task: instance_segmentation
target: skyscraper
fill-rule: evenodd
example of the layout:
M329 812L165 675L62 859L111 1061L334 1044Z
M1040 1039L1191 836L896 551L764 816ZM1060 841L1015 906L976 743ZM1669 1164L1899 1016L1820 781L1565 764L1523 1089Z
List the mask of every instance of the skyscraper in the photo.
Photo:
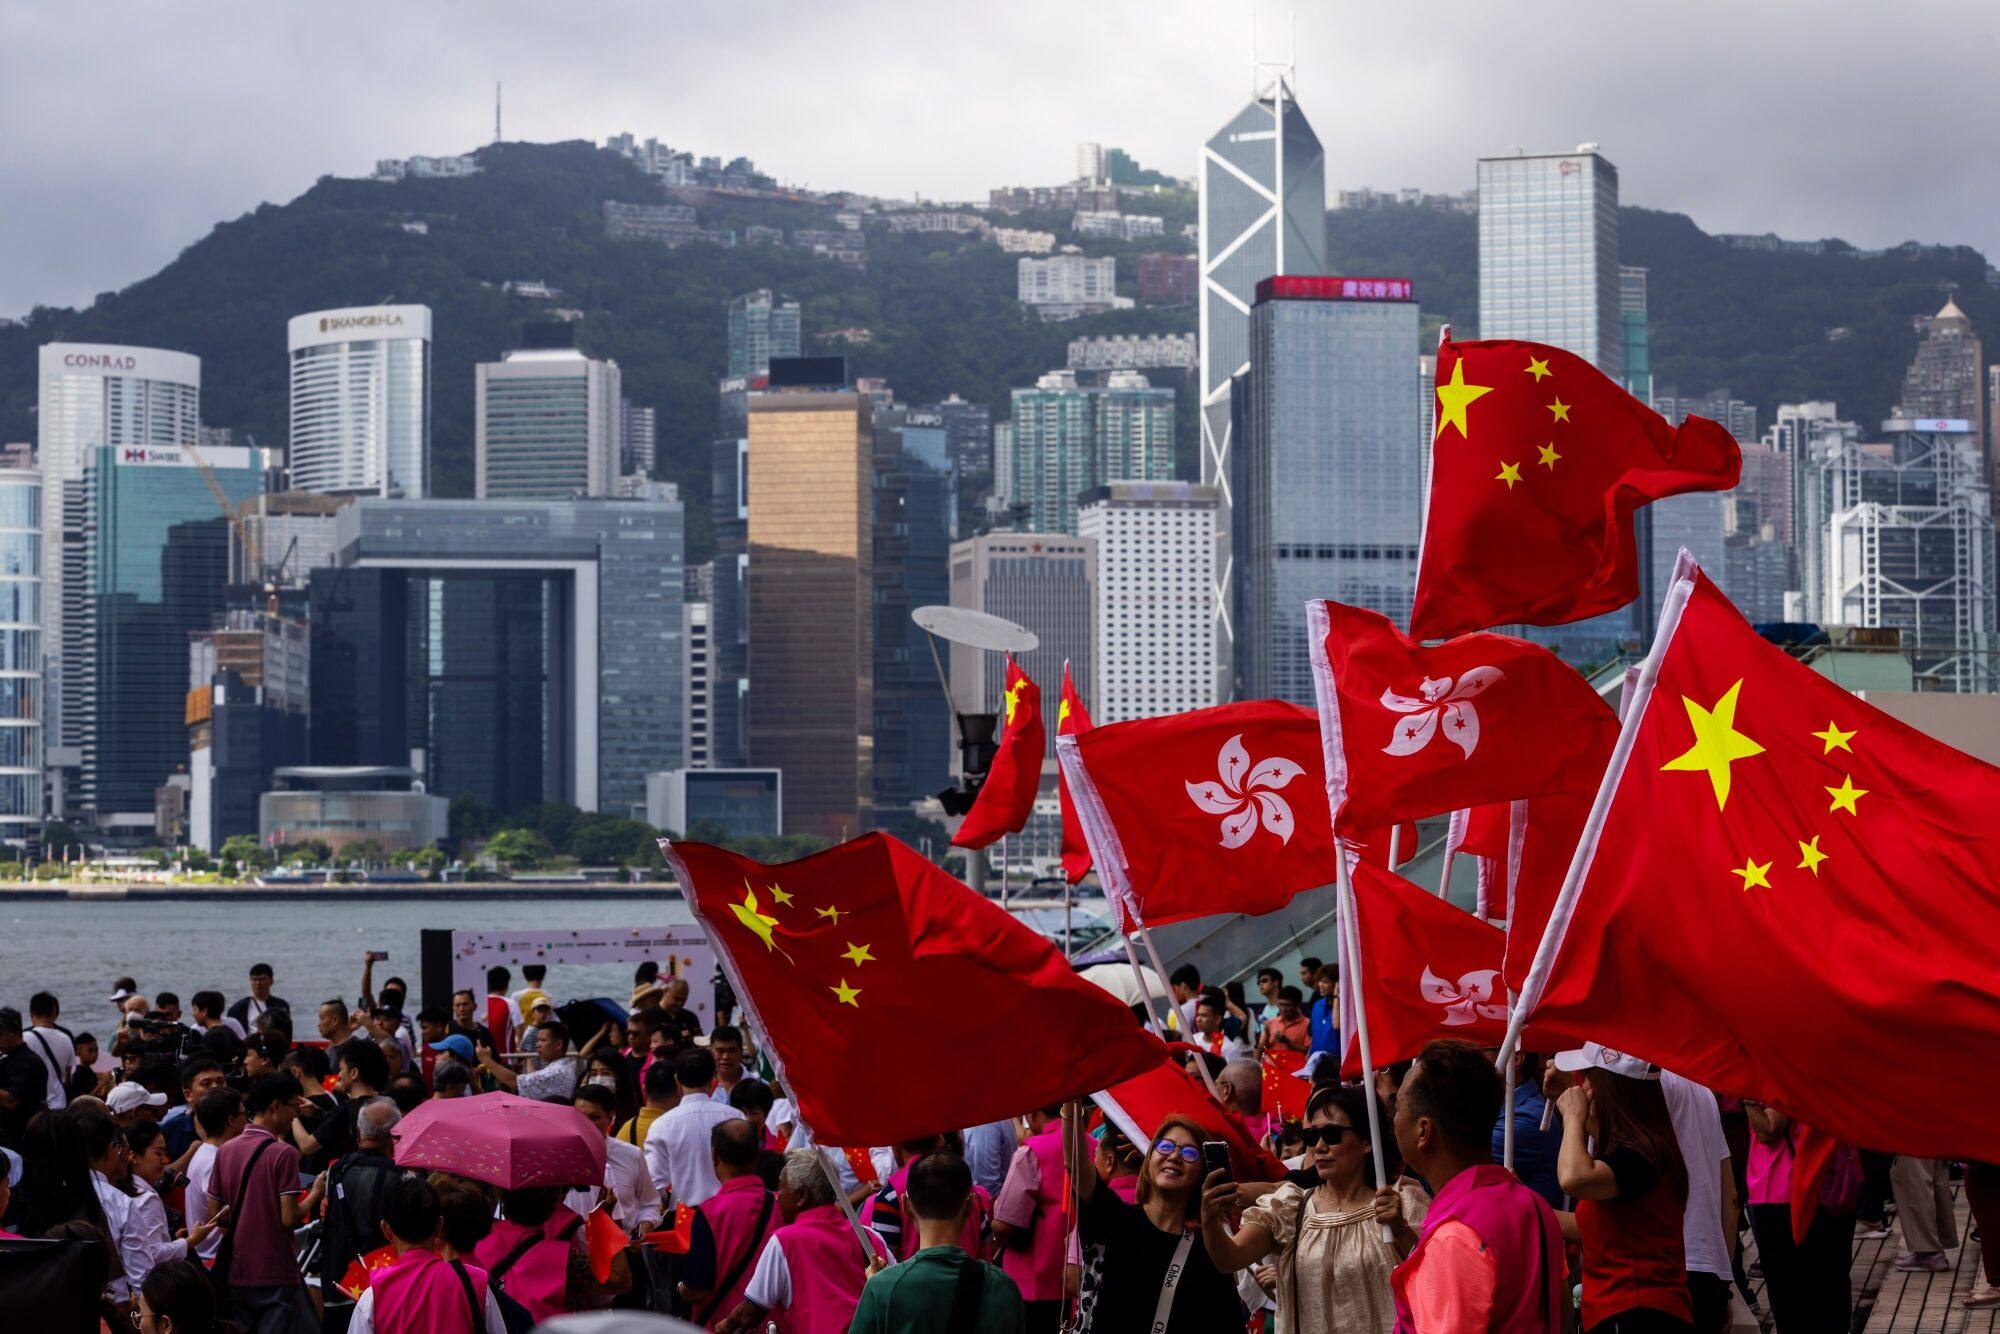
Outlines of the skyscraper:
M799 303L776 296L770 289L760 289L737 296L731 301L728 313L728 376L751 379L767 375L772 357L799 357L801 346L801 324Z
M627 397L621 400L621 475L651 476L657 461L657 429L655 408L636 405Z
M1029 528L1043 532L1074 532L1078 492L1120 480L1168 480L1172 479L1175 399L1172 388L1155 388L1138 372L1114 370L1103 388L1080 386L1075 372L1065 369L1045 373L1033 388L1013 390L1009 495L1014 502L1029 505Z
M602 498L614 494L621 452L621 375L616 362L589 358L573 347L539 347L507 352L501 362L476 365L476 497L480 499L549 499Z
M64 748L63 761L75 763L76 734L68 721L68 701L91 670L90 662L67 660L67 607L75 600L65 593L72 571L81 571L84 511L77 486L100 446L173 449L199 439L200 360L184 353L132 346L55 343L40 348L37 461L42 473L43 584L42 589L43 649L46 661L44 720L48 744ZM63 792L58 787L55 813L63 812Z
M913 608L949 602L950 549L955 533L955 474L948 457L948 432L934 411L891 408L874 413L874 661L873 752L874 796L877 815L908 814L913 804L949 785L953 728L923 633L910 619Z
M1573 152L1486 158L1478 160L1480 336L1521 339L1556 345L1590 361L1615 379L1623 380L1617 170L1589 143Z
M1643 403L1650 403L1653 398L1650 351L1648 296L1648 268L1641 266L1619 265L1619 310L1621 322L1621 339L1622 385Z
M2000 477L2000 464L1994 463L1987 435L1981 380L1983 365L1981 342L1953 298L1948 298L1943 308L1932 318L1905 375L1897 417L1909 419L1957 419L1969 422L1976 440L1988 458L1989 484Z
M1233 546L1238 585L1236 649L1243 695L1311 704L1315 701L1303 607L1310 598L1331 597L1407 624L1414 583L1422 507L1418 308L1408 280L1281 276L1259 283L1250 321L1249 364L1230 395L1235 414Z
M42 474L34 467L0 467L0 837L16 839L39 832L43 814L43 698L42 593L45 583L42 534Z
M1096 542L1097 569L1094 626L1093 695L1085 700L1095 721L1113 722L1205 707L1216 703L1212 585L1218 490L1181 481L1119 481L1085 492L1078 509L1078 535Z
M863 395L835 385L752 392L748 404L747 484L747 622L749 693L745 731L751 765L783 770L787 828L837 838L854 836L872 825L873 617L873 470L869 406Z
M1220 491L1215 612L1219 620L1217 671L1225 698L1233 650L1231 607L1233 577L1228 537L1233 503L1229 397L1232 381L1249 361L1249 314L1257 283L1275 274L1316 275L1327 273L1325 172L1323 148L1292 95L1290 66L1259 66L1259 92L1204 145L1199 180L1198 244L1201 281L1199 306L1201 435L1200 481Z
M428 492L431 420L431 310L424 305L403 305L317 311L292 318L288 325L290 399L288 463L294 487L303 491L423 498Z
M1035 633L1040 646L1016 658L1024 671L1042 687L1048 735L1047 759L1053 765L1055 700L1064 661L1070 662L1077 687L1088 705L1095 697L1097 546L1092 539L1059 534L1001 532L982 535L952 545L950 604L998 615ZM1004 654L953 644L948 658L951 692L959 712L993 712L1004 684Z
M713 767L710 714L712 658L710 632L710 602L690 598L683 606L683 649L682 712L686 768L702 769Z

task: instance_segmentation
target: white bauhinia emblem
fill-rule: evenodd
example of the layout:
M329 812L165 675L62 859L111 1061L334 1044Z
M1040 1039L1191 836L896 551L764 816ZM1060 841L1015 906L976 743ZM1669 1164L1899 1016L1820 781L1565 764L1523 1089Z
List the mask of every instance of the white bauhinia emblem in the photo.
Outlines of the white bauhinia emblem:
M1305 773L1303 766L1289 759L1275 756L1253 763L1239 733L1223 745L1218 756L1218 781L1184 782L1189 796L1196 806L1210 815L1222 816L1221 845L1233 849L1247 843L1261 825L1288 844L1296 826L1290 805L1276 792Z
M1410 698L1385 689L1380 702L1385 708L1405 716L1395 723L1391 741L1383 750L1391 756L1413 755L1423 750L1440 731L1470 758L1479 740L1479 719L1471 700L1505 678L1499 669L1484 665L1470 669L1458 677L1426 678L1419 685L1419 698Z
M1459 1026L1473 1023L1476 1019L1503 1020L1508 1017L1508 1006L1503 993L1497 1000L1499 970L1490 969L1470 971L1454 983L1439 977L1426 965L1420 984L1421 993L1425 1001L1445 1007L1444 1026Z

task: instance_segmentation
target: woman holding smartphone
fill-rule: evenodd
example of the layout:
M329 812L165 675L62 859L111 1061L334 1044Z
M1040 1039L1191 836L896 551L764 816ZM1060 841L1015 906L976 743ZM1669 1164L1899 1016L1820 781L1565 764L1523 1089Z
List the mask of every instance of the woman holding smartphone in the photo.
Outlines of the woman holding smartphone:
M1309 1098L1305 1120L1306 1166L1318 1172L1319 1184L1308 1189L1289 1181L1243 1213L1239 1229L1231 1233L1227 1215L1237 1198L1237 1186L1219 1173L1206 1182L1202 1212L1203 1241L1217 1268L1228 1273L1248 1267L1277 1252L1276 1334L1311 1334L1320 1330L1393 1332L1397 1318L1389 1274L1415 1247L1426 1198L1413 1183L1384 1187L1375 1182L1366 1093L1360 1086L1320 1085ZM1394 1178L1399 1165L1393 1141L1385 1146L1385 1164ZM1389 1125L1388 1113L1377 1106L1381 1125Z
M1103 1246L1103 1279L1091 1325L1092 1334L1209 1334L1243 1325L1246 1315L1232 1279L1211 1261L1199 1233L1204 1128L1186 1117L1168 1116L1152 1139L1140 1168L1135 1203L1128 1203L1099 1181L1091 1155L1082 1152L1076 1104L1064 1108L1070 1161L1074 1165L1082 1243Z

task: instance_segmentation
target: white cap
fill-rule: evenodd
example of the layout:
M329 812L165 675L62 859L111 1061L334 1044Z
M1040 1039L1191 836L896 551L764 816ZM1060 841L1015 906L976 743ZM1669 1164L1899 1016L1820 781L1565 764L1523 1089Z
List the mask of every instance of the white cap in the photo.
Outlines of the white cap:
M1638 1058L1591 1041L1578 1049L1557 1054L1554 1058L1555 1069L1571 1073L1594 1067L1634 1079L1658 1081L1659 1068Z
M0 1155L4 1155L6 1184L10 1189L18 1185L23 1171L23 1160L18 1153L10 1149L0 1148Z
M107 999L113 1004L121 1003L137 993L125 987L119 987Z
M143 1106L164 1106L167 1101L166 1093L150 1092L140 1083L128 1081L113 1086L106 1099L106 1104L113 1114L128 1114Z

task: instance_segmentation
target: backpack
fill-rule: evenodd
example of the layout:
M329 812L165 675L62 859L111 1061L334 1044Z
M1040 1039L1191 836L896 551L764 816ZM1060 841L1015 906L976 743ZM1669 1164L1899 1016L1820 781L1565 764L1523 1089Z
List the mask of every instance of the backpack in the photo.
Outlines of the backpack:
M500 1312L508 1334L529 1334L538 1322L524 1305L507 1293L501 1281L505 1273L537 1245L545 1241L560 1240L567 1244L575 1235L583 1220L579 1219L564 1228L554 1239L538 1231L523 1239L488 1272L489 1287Z

